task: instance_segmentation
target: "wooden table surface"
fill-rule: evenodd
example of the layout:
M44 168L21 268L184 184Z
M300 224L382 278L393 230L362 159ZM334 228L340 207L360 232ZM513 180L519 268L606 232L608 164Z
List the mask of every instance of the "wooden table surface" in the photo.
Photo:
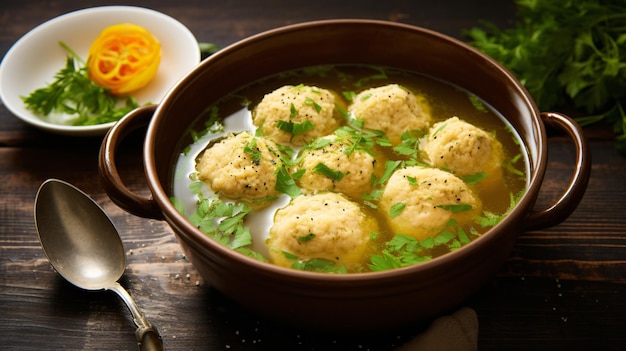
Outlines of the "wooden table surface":
M74 349L135 350L134 327L127 309L112 292L84 292L61 279L50 266L39 244L33 220L34 199L37 188L46 178L58 178L71 182L92 196L111 217L121 234L127 253L127 271L122 281L147 316L161 331L168 350L392 350L419 332L417 325L377 335L323 335L291 326L276 324L243 310L207 284L183 255L172 232L165 222L134 217L120 209L109 200L97 178L97 157L102 137L78 138L53 135L28 127L0 104L0 350ZM590 145L593 162L591 179L585 196L577 209L564 223L548 229L522 233L510 258L495 277L465 304L477 312L479 323L479 349L487 350L626 350L626 159L615 152L612 132L606 127L585 129ZM190 28L199 41L215 43L222 47L259 32L280 26L309 20L346 17L383 19L423 26L462 39L462 31L485 19L503 25L512 23L515 8L512 1L496 0L463 1L387 0L350 1L320 0L306 3L294 1L144 0L123 3L153 8L174 17ZM117 1L71 1L3 0L0 4L0 55L4 55L14 42L39 23L72 10L106 4L122 4ZM536 208L548 206L560 196L573 171L574 150L568 138L555 134L550 138L548 172ZM128 185L138 193L148 193L141 166L142 134L138 133L129 138L119 166Z

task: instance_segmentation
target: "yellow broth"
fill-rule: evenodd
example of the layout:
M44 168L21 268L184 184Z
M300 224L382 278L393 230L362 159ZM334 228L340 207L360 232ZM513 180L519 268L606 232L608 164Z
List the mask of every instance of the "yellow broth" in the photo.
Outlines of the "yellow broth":
M284 85L310 85L334 91L343 99L344 107L350 103L341 93L350 92L357 93L366 89L391 84L398 84L425 98L429 102L434 123L456 116L477 127L494 134L504 148L503 182L490 183L489 187L474 185L473 189L483 203L482 221L495 223L511 209L524 191L527 183L527 158L519 137L503 116L477 97L466 91L445 82L415 73L380 67L349 65L313 67L279 74L250 84L230 94L207 108L190 131L193 141L185 142L175 168L175 174L172 186L172 198L178 209L190 219L198 206L198 188L207 198L215 195L208 186L196 180L195 164L198 157L211 142L224 136L229 132L250 131L254 134L256 127L252 124L251 111L260 102L264 95ZM250 250L257 253L255 257L265 261L269 258L266 242L275 212L289 203L291 197L282 195L266 208L248 213L243 224L251 231L252 243L238 250L250 255ZM373 240L377 247L375 255L382 257L383 250L390 250L387 243L395 236L386 223L385 216L362 200L351 198L359 203L363 210L378 221L380 229ZM431 259L462 246L467 242L456 238L452 243L419 249L419 254ZM477 222L463 225L462 229L469 239L473 240L490 229L493 225L484 226ZM371 261L368 255L359 268L348 272L371 272ZM394 160L404 159L389 147L383 150L384 158ZM220 130L208 131L216 117L219 122ZM227 198L220 200L232 204ZM445 229L455 232L455 228Z

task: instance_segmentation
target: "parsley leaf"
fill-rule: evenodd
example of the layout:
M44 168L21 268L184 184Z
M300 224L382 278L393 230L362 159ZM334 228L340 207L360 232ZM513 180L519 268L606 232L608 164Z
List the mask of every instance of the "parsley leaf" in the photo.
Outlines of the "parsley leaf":
M338 170L336 170L332 169L323 163L319 162L316 166L313 167L313 171L322 175L332 180L337 181L341 181L349 172L348 173L344 173Z
M518 19L513 27L502 29L488 22L465 31L471 45L497 60L517 76L531 94L541 110L547 111L573 104L579 110L581 115L574 118L583 126L603 121L612 127L617 135L616 146L619 152L626 156L626 114L623 107L626 103L626 37L623 32L626 27L626 2L617 0L613 1L580 0L576 1L547 0L516 0Z
M314 129L314 125L311 121L307 120L307 121L301 123L291 122L281 120L277 122L277 128L290 134L295 135L302 134L306 132Z
M244 147L244 153L250 155L252 161L255 165L259 165L260 163L262 154L260 150L257 146L257 140L256 138L252 138Z
M192 191L197 194L199 198L198 205L195 212L188 216L189 221L200 229L204 233L221 244L255 258L265 260L261 255L247 248L252 242L252 236L249 230L244 224L244 220L251 210L247 204L243 203L229 203L221 201L217 197L205 198L200 193L196 193L197 183L192 183L193 187ZM185 215L182 203L179 199L173 198L171 200L182 214Z
M404 210L406 206L406 203L400 202L392 205L389 211L389 214L390 218L394 218L400 215Z
M275 187L275 189L283 193L288 195L293 198L298 197L301 193L300 189L295 182L295 181L289 173L286 167L282 166L277 169L277 181Z
M140 106L133 97L125 97L123 106L117 107L118 98L108 92L109 90L94 83L88 76L88 69L74 51L61 41L60 44L69 54L64 68L60 69L54 76L54 81L47 86L37 89L26 96L21 97L27 108L37 114L48 116L53 113L70 115L72 119L67 121L73 125L93 125L117 121L131 111ZM79 67L79 62L84 65Z
M439 205L434 207L445 209L443 210L446 210L455 213L467 211L472 209L472 206L468 204L453 204L451 205Z
M481 173L471 174L462 177L462 180L468 184L473 185L477 184L488 176L488 174L484 172L479 172Z

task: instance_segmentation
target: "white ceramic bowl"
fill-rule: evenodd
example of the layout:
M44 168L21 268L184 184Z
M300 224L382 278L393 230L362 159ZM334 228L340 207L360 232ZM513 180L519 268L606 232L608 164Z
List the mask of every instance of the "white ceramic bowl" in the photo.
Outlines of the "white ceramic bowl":
M126 6L103 6L74 11L49 20L34 28L17 41L9 50L0 64L0 97L7 109L24 122L47 131L59 134L82 136L103 135L115 122L90 126L74 126L51 123L27 109L21 98L53 81L55 73L65 66L68 53L59 45L59 41L63 41L85 61L91 44L105 27L124 22L132 23L145 27L161 42L162 50L161 62L156 76L147 86L132 94L140 104L159 103L169 89L181 78L200 62L200 52L197 40L187 27L171 17L159 12L145 8Z

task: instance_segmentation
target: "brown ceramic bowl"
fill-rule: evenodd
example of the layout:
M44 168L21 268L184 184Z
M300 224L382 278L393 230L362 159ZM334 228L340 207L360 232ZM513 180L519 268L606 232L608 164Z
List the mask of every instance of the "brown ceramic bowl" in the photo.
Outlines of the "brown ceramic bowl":
M402 24L365 20L329 20L294 25L269 31L241 41L220 51L203 62L176 85L158 106L140 108L127 116L114 127L105 138L100 156L100 174L107 193L119 206L136 215L167 220L187 256L211 286L240 304L269 317L295 324L338 330L363 330L396 326L413 321L429 319L459 306L487 280L492 277L509 255L519 232L556 225L568 217L581 200L589 178L590 166L589 151L579 126L566 116L556 113L540 113L532 99L517 79L493 60L459 41L429 30ZM485 100L504 115L520 135L530 161L527 192L507 218L478 239L458 250L422 264L384 272L340 275L307 272L288 269L257 261L235 252L210 239L180 214L170 202L174 163L180 150L179 143L192 122L209 104L248 83L273 74L312 65L341 63L382 65L423 73L462 87ZM577 154L574 174L563 196L549 209L533 208L547 167L547 147L545 123L560 129L572 138ZM115 167L115 153L123 138L131 131L149 123L143 153L147 183L153 197L142 197L125 187Z

